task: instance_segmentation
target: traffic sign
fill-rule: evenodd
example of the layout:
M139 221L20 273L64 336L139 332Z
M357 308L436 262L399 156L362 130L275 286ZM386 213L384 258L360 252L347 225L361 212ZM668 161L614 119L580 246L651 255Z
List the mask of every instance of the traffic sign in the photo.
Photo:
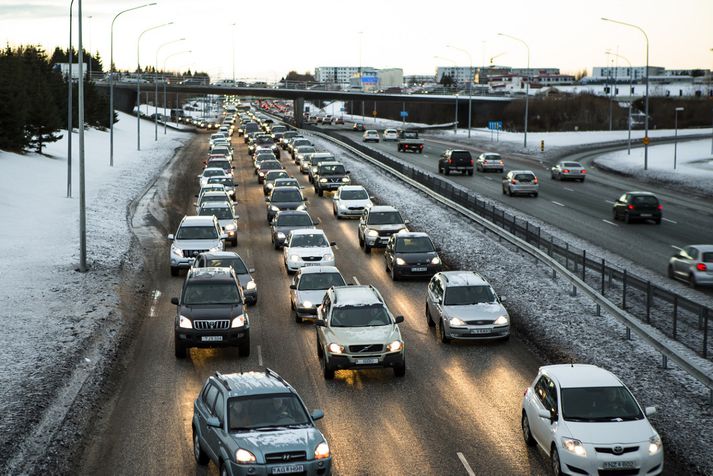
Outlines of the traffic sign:
M644 145L648 145L650 142L650 138L647 136L645 136L642 140L642 141Z
M498 130L498 131L503 129L503 122L501 121L489 121L488 124L488 129L491 130Z
M400 113L400 117L404 118L408 117L408 111L401 111Z

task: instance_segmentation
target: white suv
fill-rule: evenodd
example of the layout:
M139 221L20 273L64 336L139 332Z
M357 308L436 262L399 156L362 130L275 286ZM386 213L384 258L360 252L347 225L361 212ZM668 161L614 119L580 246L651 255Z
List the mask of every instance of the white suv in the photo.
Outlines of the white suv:
M224 240L228 236L221 233L221 227L216 217L212 216L185 216L182 220L175 235L169 233L168 240L172 242L170 250L170 268L172 276L177 276L180 269L187 269L191 267L196 256L204 252L222 251L224 247Z
M541 367L535 380L526 391L523 399L521 421L524 440L528 446L539 445L549 456L554 474L602 474L659 475L663 469L663 449L660 437L646 417L656 412L655 407L641 408L626 386L612 373L592 365L566 364Z

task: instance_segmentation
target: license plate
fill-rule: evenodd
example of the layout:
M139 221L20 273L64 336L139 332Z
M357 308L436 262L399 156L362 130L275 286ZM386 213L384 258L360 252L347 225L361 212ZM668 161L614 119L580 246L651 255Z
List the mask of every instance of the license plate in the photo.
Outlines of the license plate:
M377 364L378 362L378 358L367 358L363 359L356 359L355 361L357 365L362 365Z
M412 270L410 271L415 272L423 272L427 271L427 268L425 267L415 267L410 269Z
M639 216L644 217L650 217L653 215L649 214L642 214Z
M491 330L489 329L483 329L477 328L479 329L471 329L470 332L472 334L486 334L491 332Z
M304 263L304 266L308 267L311 266L320 266L321 263L319 262L308 262Z
M300 464L288 464L286 465L281 465L272 467L271 474L284 474L297 473L304 472L304 465Z
M208 342L221 341L223 340L223 336L202 336L201 339L204 342Z
M603 469L636 469L636 461L607 461L603 463Z

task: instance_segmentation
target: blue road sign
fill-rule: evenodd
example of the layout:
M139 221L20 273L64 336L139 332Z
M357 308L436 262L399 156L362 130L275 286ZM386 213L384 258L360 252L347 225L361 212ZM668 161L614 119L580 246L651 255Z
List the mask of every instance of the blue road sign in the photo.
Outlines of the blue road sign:
M488 129L491 130L502 130L503 128L503 122L501 121L489 121L488 124Z
M404 118L408 117L408 112L406 111L401 111L400 113L400 117Z
M378 80L379 79L375 76L362 76L361 78L361 82L364 84L377 84Z

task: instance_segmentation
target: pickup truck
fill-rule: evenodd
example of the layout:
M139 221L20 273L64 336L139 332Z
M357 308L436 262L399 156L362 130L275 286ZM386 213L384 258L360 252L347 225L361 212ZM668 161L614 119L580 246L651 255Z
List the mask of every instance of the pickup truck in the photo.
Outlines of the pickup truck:
M398 137L397 148L398 152L413 151L411 152L423 153L424 144L422 140L419 139L419 135L417 131L407 130L398 130Z

